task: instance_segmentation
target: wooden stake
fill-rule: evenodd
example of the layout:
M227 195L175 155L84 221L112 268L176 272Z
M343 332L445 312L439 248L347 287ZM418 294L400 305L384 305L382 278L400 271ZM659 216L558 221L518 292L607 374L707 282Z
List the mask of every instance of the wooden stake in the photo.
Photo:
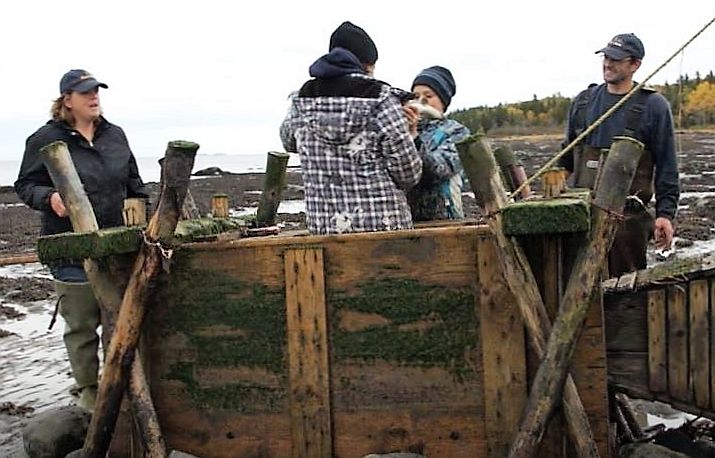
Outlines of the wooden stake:
M509 192L513 192L523 184L528 179L523 168L517 159L512 149L509 145L505 144L494 149L494 156L501 171L502 176ZM521 189L519 196L514 197L526 198L530 195L531 190L528 184Z
M514 237L506 237L503 231L500 211L506 205L507 195L498 172L496 163L488 143L482 135L475 135L457 145L461 161L466 172L478 203L488 216L487 221L499 247L499 262L506 279L515 298L528 332L530 343L536 355L541 359L545 355L546 338L551 326L537 283L523 250ZM598 453L589 422L574 383L569 375L564 393L564 411L573 443L580 457L597 457Z
M147 227L145 235L146 241L140 250L134 263L133 271L123 297L117 321L106 356L103 375L99 385L95 410L90 423L84 445L83 454L85 458L103 458L106 454L110 444L124 391L127 384L130 367L135 355L135 348L140 335L141 327L151 290L151 284L170 256L170 252L161 245L170 241L179 218L188 186L196 152L200 145L190 142L176 141L169 143L162 168L162 187L157 207Z
M142 198L129 198L124 200L123 214L125 226L140 226L146 224L146 200Z
M19 264L24 264L38 262L38 257L36 253L29 253L25 254L19 254L8 256L0 257L0 266Z
M287 165L290 154L282 152L269 152L267 155L267 162L263 192L260 199L256 217L256 223L258 227L271 226L275 224L275 219L280 202L282 191L285 186Z
M229 218L229 199L228 195L224 194L214 194L212 197L211 207L212 209L212 216L215 218Z
M565 176L562 168L555 168L545 172L542 176L543 190L543 197L550 198L559 197L565 188Z
M67 209L75 232L88 232L97 230L98 226L91 206L72 161L68 148L64 142L53 142L42 150L44 162L60 195L75 203ZM133 409L138 419L147 458L166 458L166 446L160 431L159 422L150 397L148 385L141 366L140 358L136 358L132 364L132 376L129 388ZM115 278L106 270L101 268L94 259L86 258L84 262L84 268L95 295L101 307L103 334L102 338L105 348L112 333L121 302L122 293ZM144 199L130 199L134 201L139 201L142 205L129 205L133 210L140 209L131 217L145 216ZM91 208L84 208L85 204Z
M589 241L579 252L565 291L560 310L551 332L545 356L535 377L519 431L510 451L510 457L532 457L545 430L547 422L559 399L574 350L594 292L604 259L612 243L618 223L617 217L622 214L626 197L643 150L643 144L629 137L615 137L601 174L601 184L596 191L593 208L593 221Z

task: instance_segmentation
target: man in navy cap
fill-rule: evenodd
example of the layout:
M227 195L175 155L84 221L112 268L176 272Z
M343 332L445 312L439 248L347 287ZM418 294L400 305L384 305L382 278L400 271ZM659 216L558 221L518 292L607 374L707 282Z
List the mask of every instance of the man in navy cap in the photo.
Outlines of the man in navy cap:
M642 88L571 151L561 158L560 164L568 170L575 186L593 188L603 153L609 149L614 137L624 135L641 141L645 148L626 202L624 223L619 227L609 257L609 275L614 276L646 267L646 251L649 238L654 235L657 248L670 250L674 231L672 222L675 217L679 198L679 178L670 105L663 96L652 89ZM615 36L595 54L602 54L603 84L591 86L577 96L570 107L564 145L569 144L637 85L632 78L641 65L645 52L643 42L631 32ZM648 205L655 191L655 223Z

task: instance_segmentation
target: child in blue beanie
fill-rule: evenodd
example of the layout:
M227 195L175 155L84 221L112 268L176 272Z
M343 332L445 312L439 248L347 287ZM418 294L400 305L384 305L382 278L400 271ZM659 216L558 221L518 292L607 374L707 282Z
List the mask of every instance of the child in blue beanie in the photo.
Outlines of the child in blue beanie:
M411 89L418 102L434 109L424 109L419 106L414 110L422 113L418 125L418 135L415 142L423 161L423 173L420 181L407 195L414 221L421 221L464 218L461 194L463 183L463 169L455 144L471 135L469 130L457 121L445 118L444 113L456 92L456 84L451 72L443 66L432 66L421 71L413 81Z

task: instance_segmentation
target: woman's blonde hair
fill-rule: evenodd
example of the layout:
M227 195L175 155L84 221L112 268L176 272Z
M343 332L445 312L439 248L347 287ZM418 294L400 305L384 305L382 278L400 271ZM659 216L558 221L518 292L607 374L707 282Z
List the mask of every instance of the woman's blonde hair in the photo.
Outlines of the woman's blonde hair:
M65 99L69 96L69 93L66 93L54 100L51 106L50 114L53 121L65 121L68 125L73 126L75 121L74 117L70 109L67 108L64 103Z
M75 123L75 118L70 109L66 107L65 102L66 98L70 96L71 92L63 94L53 101L50 112L52 121L63 121L69 125L74 127ZM99 118L95 120L95 124L99 123ZM100 115L102 114L100 110Z

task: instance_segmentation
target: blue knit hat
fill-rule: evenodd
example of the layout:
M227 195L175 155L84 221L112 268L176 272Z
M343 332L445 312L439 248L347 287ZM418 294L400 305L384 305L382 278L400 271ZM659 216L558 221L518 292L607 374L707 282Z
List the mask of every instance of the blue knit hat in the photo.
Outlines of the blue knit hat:
M425 85L431 88L439 97L443 103L446 110L456 92L456 83L451 73L447 68L440 66L432 66L421 71L413 81L411 89L418 85Z

